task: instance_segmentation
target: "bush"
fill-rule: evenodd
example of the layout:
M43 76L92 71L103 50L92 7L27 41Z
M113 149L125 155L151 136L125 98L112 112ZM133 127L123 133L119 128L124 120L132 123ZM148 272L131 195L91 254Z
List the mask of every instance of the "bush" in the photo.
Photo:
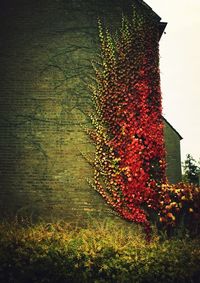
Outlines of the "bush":
M144 235L140 231L118 226L114 223L103 222L103 225L99 224L92 227L77 229L73 229L64 223L36 225L24 227L17 224L0 224L0 282L4 283L17 283L50 282L54 283L77 282L86 283L93 282L97 283L104 282L145 282L143 283L154 282L197 282L200 275L200 239L181 239L161 240L155 235L151 243L147 244L144 239Z
M158 209L160 217L159 220L163 227L167 228L168 232L172 234L178 231L188 232L192 236L199 235L200 229L200 187L192 184L182 183L176 184L163 184L160 191L160 200L158 203L159 208Z

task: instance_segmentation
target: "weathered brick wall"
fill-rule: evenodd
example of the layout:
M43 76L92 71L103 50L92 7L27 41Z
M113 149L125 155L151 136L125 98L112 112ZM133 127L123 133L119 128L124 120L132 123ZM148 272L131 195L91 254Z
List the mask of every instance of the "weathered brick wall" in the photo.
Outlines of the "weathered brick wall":
M180 137L176 131L171 127L169 123L164 120L164 129L165 141L165 145L167 153L166 159L167 163L167 169L166 173L169 181L171 183L177 183L181 181L182 180L181 163L180 144Z
M92 108L91 97L86 85L92 74L91 60L95 58L98 51L98 38L97 17L101 17L111 28L120 23L122 12L131 11L131 1L107 0L100 1L90 0L49 0L41 1L9 0L1 3L1 32L0 59L1 65L0 78L1 95L0 128L1 166L0 211L2 216L9 214L32 214L32 216L62 217L72 219L85 217L88 212L106 213L110 211L99 195L88 185L87 178L91 178L93 169L86 160L84 156L91 158L94 148L80 124L85 125L89 123L88 115Z

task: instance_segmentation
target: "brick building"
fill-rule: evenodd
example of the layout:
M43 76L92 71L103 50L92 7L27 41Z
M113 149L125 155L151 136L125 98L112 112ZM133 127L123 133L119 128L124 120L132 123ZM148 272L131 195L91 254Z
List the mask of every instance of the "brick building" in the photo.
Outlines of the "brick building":
M2 216L26 214L36 217L60 217L68 219L79 219L93 213L105 214L110 210L98 194L89 187L87 179L92 177L93 171L88 160L92 159L94 150L93 146L80 125L88 125L88 116L92 108L91 98L86 86L92 74L91 62L98 52L98 38L97 17L102 18L106 25L114 30L119 26L122 13L129 15L132 1L128 0L57 0L35 1L15 0L1 1L0 13L1 19L0 31L1 35L0 42L0 89L1 93L0 98L0 157L1 161L0 174L1 181L0 194L0 211ZM167 173L171 182L177 182L181 179L180 162L180 136L164 118L168 168ZM144 2L137 0L136 2L158 19L161 37L166 25Z
M165 143L166 151L167 155L166 153L167 168L166 172L168 180L171 183L177 183L181 181L182 179L181 165L180 142L182 139L181 135L177 132L171 124L164 118L163 117L164 127Z

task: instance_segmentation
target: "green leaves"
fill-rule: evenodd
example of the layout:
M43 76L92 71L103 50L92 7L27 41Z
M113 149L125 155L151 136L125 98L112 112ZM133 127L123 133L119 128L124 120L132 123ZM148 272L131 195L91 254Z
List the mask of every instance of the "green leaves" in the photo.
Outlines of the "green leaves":
M0 283L35 283L42 282L63 283L68 282L72 283L115 282L128 283L132 282L147 283L173 282L186 283L198 283L200 272L200 243L199 239L186 239L178 240L174 239L161 241L156 235L150 244L145 243L143 234L136 229L134 230L127 226L123 226L116 222L107 222L102 223L100 222L81 229L73 229L63 222L62 224L50 224L53 229L49 230L46 225L39 225L23 228L19 226L14 228L10 225L0 224Z

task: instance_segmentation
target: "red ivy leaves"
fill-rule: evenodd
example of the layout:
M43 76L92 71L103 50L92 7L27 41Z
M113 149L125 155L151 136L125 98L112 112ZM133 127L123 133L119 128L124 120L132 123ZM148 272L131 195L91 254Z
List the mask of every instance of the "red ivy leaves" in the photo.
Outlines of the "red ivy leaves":
M156 209L158 201L158 190L165 178L165 156L163 132L163 127L161 115L161 100L158 58L158 26L150 19L147 20L141 13L140 17L134 18L129 23L124 17L122 21L122 27L118 33L117 37L113 38L108 31L104 32L99 22L99 32L101 44L101 68L95 70L97 83L93 90L93 97L96 109L96 116L93 120L94 130L91 135L96 145L95 172L95 186L98 191L113 208L124 218L130 221L145 224L146 230L149 231L149 224L147 210Z

